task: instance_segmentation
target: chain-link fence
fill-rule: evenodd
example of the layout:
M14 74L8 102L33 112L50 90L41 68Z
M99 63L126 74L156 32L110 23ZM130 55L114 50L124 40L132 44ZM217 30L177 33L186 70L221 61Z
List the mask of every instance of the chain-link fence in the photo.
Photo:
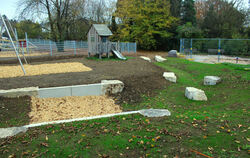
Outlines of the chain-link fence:
M36 39L29 39L27 40L19 40L19 42L14 41L15 44L21 56L23 55L28 57L31 56L53 56L72 55L87 55L88 53L88 42L86 41L69 41L55 42L50 40ZM9 40L0 40L0 57L15 57L15 52L13 46ZM119 51L123 53L123 52L130 53L136 53L137 46L136 43L135 43L120 42L115 44L119 44Z
M186 58L190 59L190 58L195 61L207 63L220 63L224 62L235 63L246 64L250 64L250 39L206 39L202 38L204 39L181 39L180 42L180 51L181 53L186 55Z
M201 38L203 39L181 39L180 42L180 52L185 54L188 55L198 54L211 55L219 55L240 56L250 56L250 39L207 39Z

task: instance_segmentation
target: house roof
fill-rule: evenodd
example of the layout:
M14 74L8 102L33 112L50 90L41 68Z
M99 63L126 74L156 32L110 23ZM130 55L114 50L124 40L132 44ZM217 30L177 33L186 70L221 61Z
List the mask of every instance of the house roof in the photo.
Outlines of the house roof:
M113 35L111 31L107 26L108 25L102 24L93 24L93 26L96 30L99 35L102 36L109 36Z

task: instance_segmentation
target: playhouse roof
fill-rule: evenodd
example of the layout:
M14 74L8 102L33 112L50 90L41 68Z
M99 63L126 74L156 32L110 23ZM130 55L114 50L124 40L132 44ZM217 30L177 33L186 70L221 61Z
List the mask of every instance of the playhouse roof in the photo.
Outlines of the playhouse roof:
M107 26L108 25L102 24L93 24L93 26L96 30L99 35L102 36L109 36L113 35L111 31Z

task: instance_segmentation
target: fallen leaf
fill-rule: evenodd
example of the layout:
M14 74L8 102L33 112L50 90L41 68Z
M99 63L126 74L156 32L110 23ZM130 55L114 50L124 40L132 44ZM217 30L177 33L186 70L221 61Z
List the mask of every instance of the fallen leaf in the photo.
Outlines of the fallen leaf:
M237 140L235 142L239 144L241 142Z
M211 151L214 150L213 147L209 147L207 148Z
M110 131L108 129L104 129L105 134L106 133Z
M50 146L46 143L41 143L42 146L46 147Z
M47 134L45 138L46 140L47 141L48 141L48 137Z
M16 157L15 154L12 154L8 156L8 158L12 158Z

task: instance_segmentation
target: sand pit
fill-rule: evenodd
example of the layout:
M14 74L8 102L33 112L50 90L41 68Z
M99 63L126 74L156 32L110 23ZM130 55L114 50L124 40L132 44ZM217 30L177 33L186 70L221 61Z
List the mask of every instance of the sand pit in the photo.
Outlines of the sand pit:
M33 56L45 56L46 54L46 56L50 55L50 52L39 52L35 53L37 52L33 53L34 52L30 53L26 53L25 51L25 57L27 58ZM16 59L16 56L15 51L9 51L5 52L0 52L0 58L9 57L15 57ZM20 53L19 56L22 57L23 57L22 53Z
M119 105L116 105L113 100L105 96L88 96L84 97L74 97L52 98L38 98L32 97L31 100L31 111L29 114L30 119L30 123L38 123L52 121L68 119L79 118L93 116L108 114L110 114L122 112Z
M32 76L48 74L66 73L69 72L80 72L91 71L92 69L88 67L83 65L82 63L74 62L71 62L67 63L57 63L33 65L24 65L25 70L26 72L26 76ZM24 76L20 65L15 65L17 66L0 66L0 78L4 78L17 77Z
M214 64L216 63L231 63L236 64L236 57L232 57L223 55L220 56L220 61L218 62L218 56L216 55L193 55L192 57L194 61L204 63ZM250 63L250 59L248 58L243 58L239 57L238 62L238 64L249 65ZM187 58L190 58L190 56L187 56Z

